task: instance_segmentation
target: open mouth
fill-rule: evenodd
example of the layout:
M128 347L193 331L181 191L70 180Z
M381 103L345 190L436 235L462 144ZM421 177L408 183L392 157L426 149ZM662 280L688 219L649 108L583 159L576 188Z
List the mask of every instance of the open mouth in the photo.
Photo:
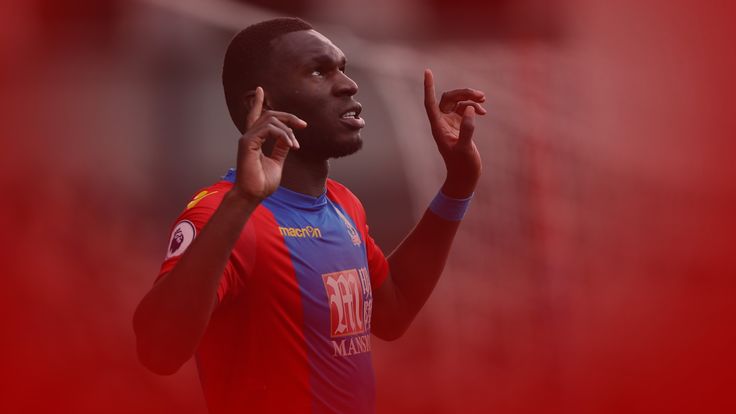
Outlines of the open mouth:
M356 103L356 104L347 109L340 117L343 124L352 129L360 129L365 126L365 122L360 116L362 109L360 104Z

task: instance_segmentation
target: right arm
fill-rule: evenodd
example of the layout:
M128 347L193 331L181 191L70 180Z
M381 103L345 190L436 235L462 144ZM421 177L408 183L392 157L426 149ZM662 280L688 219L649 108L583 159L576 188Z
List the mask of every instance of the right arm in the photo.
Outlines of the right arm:
M233 248L250 216L260 202L276 190L279 184L284 161L290 149L299 147L291 128L303 128L307 124L293 115L281 112L269 111L262 112L263 100L263 90L258 87L246 122L247 132L239 139L236 181L208 222L171 271L161 277L141 301L135 312L133 325L137 341L137 350L140 361L153 372L164 375L172 374L193 355L205 331L217 301L217 289ZM263 155L262 146L267 139L277 139L270 156Z

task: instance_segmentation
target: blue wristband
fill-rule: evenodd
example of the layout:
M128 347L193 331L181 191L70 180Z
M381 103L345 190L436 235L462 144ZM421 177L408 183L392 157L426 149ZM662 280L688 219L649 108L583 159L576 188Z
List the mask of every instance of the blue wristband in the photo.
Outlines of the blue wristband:
M446 197L440 190L430 204L429 210L441 218L450 221L461 221L463 218L469 206L473 196L472 193L468 198L462 199L457 199Z

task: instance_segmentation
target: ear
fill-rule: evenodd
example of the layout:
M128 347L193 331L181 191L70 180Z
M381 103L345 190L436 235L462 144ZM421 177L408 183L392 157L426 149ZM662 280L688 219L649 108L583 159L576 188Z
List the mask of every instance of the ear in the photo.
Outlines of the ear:
M254 89L247 92L246 93L243 98L243 114L248 114L250 111L254 103L255 95L255 89Z
M247 92L246 93L243 98L244 102L244 107L242 112L246 114L249 113L254 103L255 97L255 89ZM268 95L264 89L264 97L263 110L273 110L269 102Z

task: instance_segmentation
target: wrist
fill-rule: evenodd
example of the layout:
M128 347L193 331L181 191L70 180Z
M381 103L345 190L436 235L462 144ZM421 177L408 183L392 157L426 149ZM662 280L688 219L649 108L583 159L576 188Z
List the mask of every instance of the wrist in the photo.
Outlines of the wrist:
M473 196L472 192L469 196L460 199L451 197L440 190L430 204L429 210L442 219L449 221L461 221L468 209Z
M453 176L449 173L441 188L441 192L447 197L455 199L465 199L472 196L475 190L477 184L478 178Z

